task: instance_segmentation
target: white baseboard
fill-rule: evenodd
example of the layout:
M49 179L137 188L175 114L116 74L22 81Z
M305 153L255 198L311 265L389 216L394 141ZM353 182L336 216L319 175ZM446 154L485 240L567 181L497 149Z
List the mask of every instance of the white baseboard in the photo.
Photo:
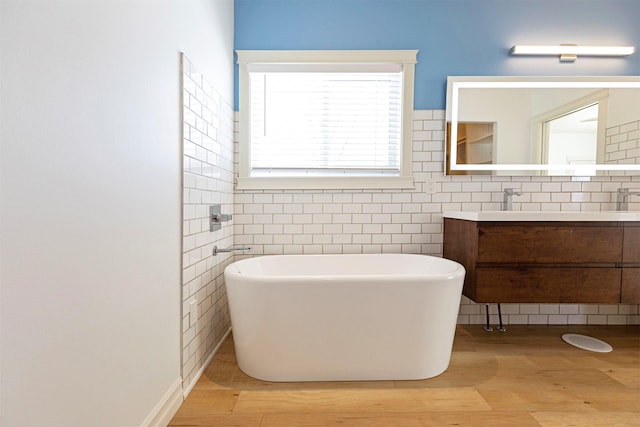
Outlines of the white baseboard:
M178 378L167 391L141 425L141 427L166 427L169 423L179 408L183 401L182 384L182 378Z
M202 375L209 364L218 351L221 346L231 332L231 326L226 332L218 344L207 358L200 369L195 374L193 379L189 385L184 389L183 394L183 398L184 396L185 400L194 387L198 380Z

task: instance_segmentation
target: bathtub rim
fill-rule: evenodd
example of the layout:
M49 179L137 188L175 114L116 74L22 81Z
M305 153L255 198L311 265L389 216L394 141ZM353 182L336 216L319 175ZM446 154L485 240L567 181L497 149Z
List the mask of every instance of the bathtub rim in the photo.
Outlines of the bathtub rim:
M272 254L258 255L233 262L224 268L224 273L233 279L246 280L256 280L266 282L292 282L304 280L314 280L328 282L344 280L353 281L361 280L371 282L380 282L387 281L391 278L399 278L407 282L420 282L441 280L445 281L454 280L466 274L464 266L457 262L449 259L430 255L416 254L395 254ZM294 274L285 272L276 274L260 274L256 272L244 273L238 270L239 266L250 263L262 258L279 257L298 258L296 257L317 258L342 257L366 257L364 256L385 257L392 256L415 257L427 257L437 262L441 262L452 266L451 270L440 272L432 272L416 274L408 274L396 271L372 274L334 274L330 273L314 274Z

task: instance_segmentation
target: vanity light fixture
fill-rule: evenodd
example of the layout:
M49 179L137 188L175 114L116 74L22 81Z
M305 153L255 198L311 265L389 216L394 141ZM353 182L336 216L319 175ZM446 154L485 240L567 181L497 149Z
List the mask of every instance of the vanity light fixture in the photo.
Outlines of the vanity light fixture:
M591 56L627 56L632 54L636 51L634 46L578 46L574 44L564 44L560 45L551 45L547 46L541 45L514 45L509 52L513 55L560 55L560 62L574 62L578 55Z

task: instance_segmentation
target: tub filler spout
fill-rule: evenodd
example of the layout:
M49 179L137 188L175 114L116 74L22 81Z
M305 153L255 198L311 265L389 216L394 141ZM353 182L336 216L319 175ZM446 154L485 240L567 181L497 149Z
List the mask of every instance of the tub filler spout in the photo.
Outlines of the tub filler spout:
M251 247L245 246L238 246L226 248L218 248L217 246L213 246L212 255L216 257L218 253L223 253L241 251L247 251L251 250Z

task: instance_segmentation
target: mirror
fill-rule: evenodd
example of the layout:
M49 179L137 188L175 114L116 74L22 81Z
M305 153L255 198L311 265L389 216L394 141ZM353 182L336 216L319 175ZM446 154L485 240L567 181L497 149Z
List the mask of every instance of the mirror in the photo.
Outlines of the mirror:
M640 175L640 76L623 77L449 77L446 110L447 128L446 135L445 174L450 175L542 175L557 176Z

